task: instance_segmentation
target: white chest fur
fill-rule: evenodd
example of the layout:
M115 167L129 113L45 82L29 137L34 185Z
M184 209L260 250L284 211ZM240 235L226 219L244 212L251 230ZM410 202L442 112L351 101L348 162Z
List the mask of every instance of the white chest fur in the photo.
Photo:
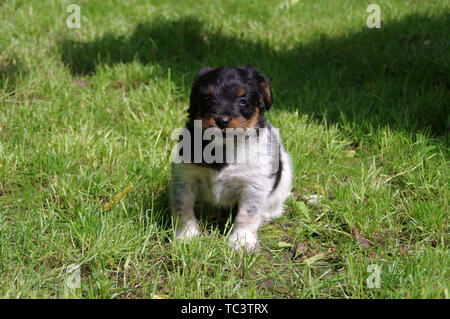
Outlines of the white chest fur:
M249 175L255 169L248 165L242 164L230 164L219 171L210 168L198 167L189 164L191 172L195 177L194 179L197 195L197 200L206 202L215 206L226 207L232 207L239 201L244 187L248 185Z

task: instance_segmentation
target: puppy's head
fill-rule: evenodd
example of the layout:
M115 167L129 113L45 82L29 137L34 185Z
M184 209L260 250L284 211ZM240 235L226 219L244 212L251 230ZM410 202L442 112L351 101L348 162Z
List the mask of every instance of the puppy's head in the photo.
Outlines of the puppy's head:
M207 68L202 69L194 80L190 97L189 119L189 123L192 124L194 120L202 120L202 128L205 129L212 127L217 127L223 130L227 128L237 129L241 128L245 130L254 128L265 127L265 121L263 113L271 107L272 103L272 96L270 84L267 78L252 66L248 65L241 68L233 67L223 67L215 69Z

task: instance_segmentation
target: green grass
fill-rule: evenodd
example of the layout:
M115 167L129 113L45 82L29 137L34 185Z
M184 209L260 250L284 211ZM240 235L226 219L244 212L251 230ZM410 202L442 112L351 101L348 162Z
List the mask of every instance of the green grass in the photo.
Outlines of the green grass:
M450 7L448 1L380 0L382 29L368 29L366 7L371 1L333 1L301 0L287 8L280 1L114 1L81 1L81 30L66 27L67 6L75 1L0 1L0 298L154 298L448 298L449 270L448 203L449 193L449 65ZM267 117L279 129L296 166L293 194L286 204L286 215L260 230L261 253L240 256L227 248L226 237L230 224L221 227L211 219L202 221L202 238L188 243L174 242L167 201L170 169L171 132L184 124L191 81L201 66L240 65L251 63L272 79L275 102ZM68 265L80 264L81 288L69 289L65 286ZM135 188L109 212L102 212L103 205L131 183ZM371 263L381 267L380 288L369 288L366 282ZM302 205L303 194L323 194L319 205ZM353 232L354 226L373 247L362 249ZM324 257L311 263L316 255Z

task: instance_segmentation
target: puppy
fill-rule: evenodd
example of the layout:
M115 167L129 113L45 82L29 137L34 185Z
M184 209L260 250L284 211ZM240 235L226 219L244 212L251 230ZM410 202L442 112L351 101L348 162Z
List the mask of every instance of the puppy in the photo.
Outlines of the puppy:
M178 159L172 163L171 204L172 214L176 227L176 239L187 239L201 235L194 211L196 203L206 203L218 209L230 209L237 206L237 213L229 240L229 245L237 250L243 248L250 252L257 247L257 232L259 227L279 217L283 212L283 204L289 195L292 184L292 166L290 157L283 147L278 132L264 117L264 112L272 107L272 95L270 83L267 78L252 66L248 65L240 68L234 67L208 68L202 69L194 80L190 97L189 118L186 126L187 134L178 144L177 153ZM181 150L182 141L186 146ZM179 158L183 152L183 161Z

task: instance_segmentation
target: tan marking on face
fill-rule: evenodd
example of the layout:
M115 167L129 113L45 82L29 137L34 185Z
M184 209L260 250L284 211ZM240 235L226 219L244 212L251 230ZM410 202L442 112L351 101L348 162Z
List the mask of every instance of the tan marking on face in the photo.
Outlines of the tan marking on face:
M243 96L245 94L245 90L243 88L239 88L236 93L238 94L236 95L240 97Z
M259 114L259 108L256 107L254 113L250 119L246 119L246 118L242 116L236 117L232 117L232 118L229 125L227 126L230 128L236 129L241 128L245 130L253 128L255 128L258 122Z
M208 86L207 91L207 92L209 95L213 95L214 93L214 87L212 86Z
M244 117L241 116L237 117L232 117L230 122L228 126L227 126L228 128L237 129L241 128L244 129L247 127L247 119Z
M255 128L258 122L259 116L259 108L257 107L256 106L254 114L252 116L248 121L248 125L247 125L246 129L249 128Z
M215 127L216 127L215 121L213 117L211 116L208 117L200 119L202 120L202 129L205 130L208 128Z

